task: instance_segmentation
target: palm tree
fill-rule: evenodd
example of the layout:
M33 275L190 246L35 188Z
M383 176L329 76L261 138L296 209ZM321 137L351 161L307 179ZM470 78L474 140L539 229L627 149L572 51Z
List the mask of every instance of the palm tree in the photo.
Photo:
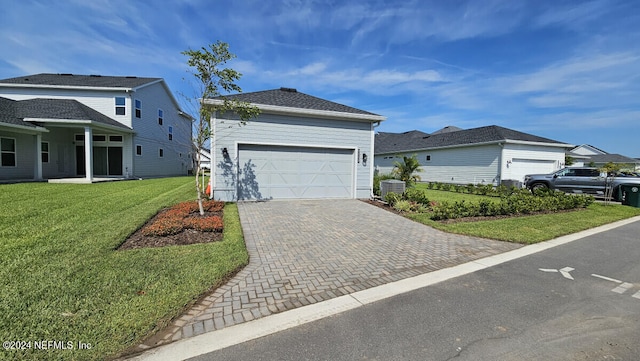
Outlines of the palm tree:
M421 180L420 176L413 173L424 171L420 167L416 153L410 157L403 156L403 162L396 161L394 164L393 174L399 179L405 182L406 186L409 187L415 184L415 182Z

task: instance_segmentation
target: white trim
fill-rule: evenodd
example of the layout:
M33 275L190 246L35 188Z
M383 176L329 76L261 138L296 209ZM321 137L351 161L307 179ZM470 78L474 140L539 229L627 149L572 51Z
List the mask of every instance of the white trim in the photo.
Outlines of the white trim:
M386 117L378 115L353 113L342 112L300 108L269 105L254 103L250 103L250 104L259 108L264 113L291 115L293 115L344 120L354 120L376 122L380 122L386 120ZM222 100L214 99L206 99L203 101L207 104L216 105L221 105L225 103Z
M357 150L358 148L354 146L330 146L318 144L293 143L283 143L265 142L243 141L235 141L236 150L240 144L245 145L257 145L274 146L293 147L316 148L339 149L353 150Z
M78 119L76 120L64 119L36 118L25 118L25 121L41 122L46 123L52 124L53 126L58 125L68 125L72 126L74 125L87 126L89 125L98 128L104 128L114 130L125 133L135 133L135 131L123 125L121 126L112 125L94 121L92 120Z
M50 132L49 131L49 130L43 127L36 126L34 127L27 126L8 123L0 122L0 128L7 127L7 128L18 129L13 131L17 132L30 134Z

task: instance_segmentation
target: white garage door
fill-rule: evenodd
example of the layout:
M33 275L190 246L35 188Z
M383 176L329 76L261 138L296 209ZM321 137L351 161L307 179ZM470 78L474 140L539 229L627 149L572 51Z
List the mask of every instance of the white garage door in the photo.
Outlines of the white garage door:
M313 148L263 145L239 145L238 200L255 199L353 198L353 150L345 149Z
M520 159L513 158L511 166L509 167L512 178L516 180L523 181L525 175L530 174L547 174L552 172L556 170L555 165L555 161L551 160Z

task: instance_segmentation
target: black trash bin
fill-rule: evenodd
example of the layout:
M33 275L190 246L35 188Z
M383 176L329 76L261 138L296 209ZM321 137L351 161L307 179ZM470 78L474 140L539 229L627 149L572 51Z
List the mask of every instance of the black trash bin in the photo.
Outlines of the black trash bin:
M622 204L640 208L640 185L636 184L621 184L620 188L622 195Z

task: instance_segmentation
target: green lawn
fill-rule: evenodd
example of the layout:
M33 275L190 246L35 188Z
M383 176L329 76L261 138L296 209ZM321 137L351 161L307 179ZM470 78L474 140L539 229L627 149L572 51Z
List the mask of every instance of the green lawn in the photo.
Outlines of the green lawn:
M422 213L408 214L407 217L435 228L448 232L480 237L526 244L536 243L628 218L640 215L640 208L620 205L606 205L595 203L585 209L569 212L550 214L525 216L475 222L443 223L431 220L429 213ZM446 201L454 202L463 200L471 202L476 202L481 199L498 200L498 198L473 195L444 191L429 190L423 185L418 185L418 189L423 189L430 200L439 202Z
M195 198L192 177L79 185L36 183L0 185L0 341L18 340L23 341L50 340L74 343L74 350L32 350L25 352L0 350L0 359L54 360L69 359L85 360L111 358L166 324L213 286L223 281L227 275L248 263L248 256L245 248L236 205L228 204L225 208L225 236L223 241L208 244L122 251L114 251L127 237L160 209L178 202ZM77 350L78 342L91 344L91 350Z

